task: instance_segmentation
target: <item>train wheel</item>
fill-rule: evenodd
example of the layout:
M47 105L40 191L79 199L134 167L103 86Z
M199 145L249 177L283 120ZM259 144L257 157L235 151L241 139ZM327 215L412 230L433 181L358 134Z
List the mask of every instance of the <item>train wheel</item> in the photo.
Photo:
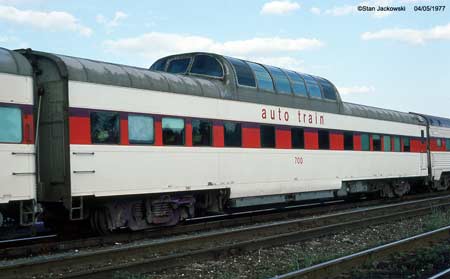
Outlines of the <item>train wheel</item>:
M91 229L96 233L100 235L106 235L111 233L111 231L108 224L108 218L109 212L107 208L96 208L98 209L94 209L90 216L90 221Z
M411 188L409 182L405 181L396 181L398 182L394 182L392 186L393 188L394 193L397 197L401 197L409 192Z
M438 191L445 191L449 189L450 187L450 175L442 175L439 181L434 181L434 183L432 189Z
M449 189L450 187L450 175L446 175L448 176L443 177L443 184L442 182L443 189L444 191Z

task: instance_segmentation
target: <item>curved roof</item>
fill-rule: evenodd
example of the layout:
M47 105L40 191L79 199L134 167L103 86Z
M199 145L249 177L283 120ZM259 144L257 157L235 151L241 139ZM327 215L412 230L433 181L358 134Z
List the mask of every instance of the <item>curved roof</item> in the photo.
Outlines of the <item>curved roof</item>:
M435 126L442 127L450 128L450 119L441 117L427 115L423 114L418 114L420 115L428 120L428 121L431 126Z
M2 48L0 48L0 73L6 73L27 76L32 76L32 68L30 64L26 58L17 52Z
M414 124L423 124L419 117L415 115L408 113L392 110L380 108L357 104L351 103L343 102L342 111L343 114L360 117L370 118L384 120L389 121L402 122Z
M108 85L169 92L202 96L220 98L225 94L226 90L220 81L203 79L198 77L191 77L180 75L150 71L148 69L87 59L55 54L39 52L34 51L32 55L42 56L55 61L59 68L61 74L70 80L95 83Z
M326 79L269 66L263 66L269 73L272 68L278 69L276 74L283 75L296 74L296 79L305 81L304 87L308 87L308 82L317 84L309 84L322 92L322 98L317 98L308 94L303 96L294 94L294 85L291 77L284 79L284 89L290 83L291 94L277 92L275 85L274 91L270 92L261 89L257 86L243 86L239 84L235 66L230 62L233 58L207 53L192 53L169 56L161 59L154 63L152 69L162 61L166 62L175 57L192 58L198 55L209 55L218 61L223 71L223 76L209 76L202 74L193 74L188 70L181 74L177 74L93 60L49 53L26 50L19 51L28 57L33 56L39 58L49 59L55 63L59 70L59 75L70 80L117 86L201 96L262 104L349 115L368 118L416 124L421 124L417 116L395 111L342 102L334 85ZM325 89L335 91L336 99L325 99ZM276 73L271 73L269 77L274 77ZM253 62L244 61L244 65Z

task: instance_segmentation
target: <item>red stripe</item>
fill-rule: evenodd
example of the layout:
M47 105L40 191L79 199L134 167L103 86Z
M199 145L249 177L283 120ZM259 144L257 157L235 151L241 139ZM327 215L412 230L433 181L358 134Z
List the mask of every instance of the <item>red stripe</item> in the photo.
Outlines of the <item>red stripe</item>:
M22 123L23 127L23 136L22 143L25 144L34 144L34 138L35 134L34 129L33 115L31 114L23 114L23 119Z
M343 133L339 132L331 132L330 135L330 149L333 150L344 150L344 137Z
M213 146L216 147L224 147L224 128L222 124L221 124L218 123L213 125Z
M373 136L371 135L369 135L369 141L370 147L370 151L374 151L373 138Z
M81 114L69 116L69 138L71 144L91 144L90 118ZM259 125L248 123L242 123L242 147L251 148L260 148L260 132ZM284 149L288 149L292 148L291 135L290 129L285 127L278 127L276 130L276 148ZM32 114L24 114L23 119L23 143L34 143L34 126ZM224 147L224 129L221 121L215 121L213 125L213 147ZM305 145L305 149L318 149L318 134L316 129L306 128L304 133ZM344 150L344 139L343 132L338 131L334 131L330 133L330 150ZM129 145L128 134L128 123L127 119L120 119L120 136L122 145ZM155 116L155 146L163 146L161 121L161 117ZM426 142L422 143L420 138L411 138L411 152L426 152ZM185 146L192 146L192 126L189 118L185 124ZM432 151L446 151L446 144L445 139L442 139L442 147L437 147L437 139L433 138L430 145ZM353 139L355 151L362 150L361 145L361 134L355 133ZM370 135L370 147L373 152L373 139ZM382 150L384 150L384 138L381 136ZM392 150L394 150L394 136L391 136L392 142ZM403 152L403 140L401 136L401 147Z
M185 145L188 146L193 146L192 139L192 126L191 121L185 121Z
M361 135L359 134L354 134L353 140L354 146L354 150L356 151L360 151L362 150Z
M305 129L304 135L305 139L305 149L317 149L319 148L318 143L318 132L315 130Z
M246 148L259 148L260 146L260 131L259 127L249 127L243 126L242 129L242 146Z
M444 151L446 150L445 145L445 139L441 139L441 144L440 148L437 144L438 139L436 138L432 138L430 141L430 150L433 151Z
M154 132L155 140L154 145L157 146L161 146L163 145L162 134L162 125L161 118L155 118L154 123L155 130Z
M277 129L276 130L276 148L283 149L288 149L292 148L291 135L291 130L286 128L279 128Z
M121 144L124 145L129 145L128 125L128 120L126 119L121 119L120 122L120 132Z
M70 116L69 119L69 133L70 143L73 144L91 144L91 137L90 135L91 131L90 122L90 118L88 117L76 116Z
M410 142L410 151L413 152L422 152L422 147L421 140L419 139L411 139Z

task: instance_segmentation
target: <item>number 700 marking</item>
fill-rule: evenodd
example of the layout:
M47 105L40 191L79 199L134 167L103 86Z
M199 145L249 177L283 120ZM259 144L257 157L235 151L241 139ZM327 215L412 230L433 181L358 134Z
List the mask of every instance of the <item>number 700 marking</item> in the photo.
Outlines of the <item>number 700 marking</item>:
M295 160L295 164L298 165L303 165L304 161L303 157L297 157L296 155Z

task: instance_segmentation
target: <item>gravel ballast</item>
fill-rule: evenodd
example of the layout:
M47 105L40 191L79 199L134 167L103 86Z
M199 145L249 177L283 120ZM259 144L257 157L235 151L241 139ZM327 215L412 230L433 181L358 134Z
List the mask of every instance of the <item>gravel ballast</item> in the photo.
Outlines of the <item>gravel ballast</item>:
M142 276L129 274L117 274L114 278L163 278L167 279L178 278L217 278L221 279L230 278L268 278L327 260L350 254L386 243L391 242L443 226L450 224L450 211L437 211L432 214L379 225L376 225L350 231L343 231L339 233L303 242L265 249L221 259L193 263L187 266L176 268Z

